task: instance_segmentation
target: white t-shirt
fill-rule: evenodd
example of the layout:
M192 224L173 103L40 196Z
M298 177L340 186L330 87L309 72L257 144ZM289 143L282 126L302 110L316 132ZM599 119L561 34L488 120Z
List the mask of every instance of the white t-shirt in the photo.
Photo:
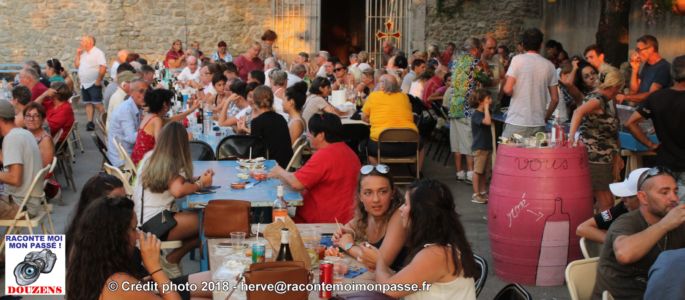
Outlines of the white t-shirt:
M277 70L274 68L270 68L264 72L265 77L265 81L264 85L268 87L271 87L270 74L275 70Z
M178 77L178 80L183 82L193 80L191 81L199 82L200 80L200 70L199 66L193 74L188 67L185 67L181 72Z
M506 119L506 123L518 126L530 127L545 126L545 116L547 104L551 98L549 91L549 87L558 86L558 78L553 64L549 61L537 53L523 53L515 56L512 60L506 76L510 76L516 79L511 100Z
M106 66L106 61L104 53L99 49L97 47L93 47L90 51L82 51L80 58L80 62L78 70L78 74L81 85L82 88L86 89L92 86L98 78L100 66Z
M321 65L318 70L316 74L317 77L327 77L325 69L325 65Z
M276 113L280 114L281 115L285 118L286 121L289 120L289 116L288 114L284 112L283 105L283 101L282 99L278 97L274 97L274 101L272 107Z
M209 84L205 86L203 91L204 91L205 94L217 95L217 92L213 86L212 82L211 84L210 82Z
M296 83L297 83L304 80L303 79L289 72L287 72L287 87L291 87L292 86Z
M110 69L110 75L112 79L115 79L117 74L117 68L118 68L120 64L116 59L112 64L112 65Z
M419 80L412 81L409 89L409 94L414 96L420 99L422 99L423 92L424 88L424 83Z
M23 165L22 182L21 186L13 186L5 183L5 190L7 194L12 196L16 204L20 204L29 192L29 188L34 178L42 168L42 161L41 154L34 136L28 131L22 128L13 128L4 138L2 144L3 163L5 172L9 172L10 166L16 164ZM44 197L43 186L43 182L39 181L31 192L31 197L26 205L30 215L35 215L40 208L40 199Z

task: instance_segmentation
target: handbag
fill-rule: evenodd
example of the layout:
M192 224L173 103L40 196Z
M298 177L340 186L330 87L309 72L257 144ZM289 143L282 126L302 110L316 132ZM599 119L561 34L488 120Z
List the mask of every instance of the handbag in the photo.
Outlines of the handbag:
M227 238L231 232L244 232L248 238L251 232L250 221L250 208L251 206L249 201L229 200L211 200L205 208L203 223L204 235L208 238Z
M142 225L141 227L144 232L148 232L153 234L160 238L166 235L171 229L177 225L176 221L173 217L173 212L167 209L164 210L153 217L147 221L148 222L143 223L144 210L144 192L146 188L142 187L141 203L141 207L140 222Z
M286 284L307 284L311 282L311 273L305 267L303 262L297 261L275 261L277 262L254 263L250 265L250 269L242 274L236 286L238 286L243 279L247 285L262 284L275 284L278 282L282 282ZM263 290L246 292L247 300L297 300L308 299L309 293L303 289L303 291L288 291L282 294L275 293L274 291L267 291ZM229 299L235 289L225 298Z

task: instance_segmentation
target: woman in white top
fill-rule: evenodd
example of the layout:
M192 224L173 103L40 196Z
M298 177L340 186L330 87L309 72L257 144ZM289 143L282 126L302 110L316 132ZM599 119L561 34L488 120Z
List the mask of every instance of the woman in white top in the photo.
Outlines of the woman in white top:
M383 284L387 283L396 284L415 284L424 290L414 293L410 291L388 291L387 295L398 298L403 297L410 300L417 299L443 299L447 300L470 299L476 299L474 278L478 277L479 273L470 245L466 238L463 226L456 211L453 197L448 187L442 183L434 180L424 179L412 184L405 195L405 203L399 208L403 225L407 230L407 244L409 249L408 264L396 274L392 274L385 259L378 259L376 267L376 282ZM430 284L429 288L424 284Z
M434 75L434 71L431 69L427 69L427 70L420 74L419 73L417 77L411 84L409 94L414 96L422 100L426 100L422 98L425 85L426 82L431 79Z
M164 126L159 134L155 147L152 151L148 152L139 165L139 175L134 191L135 209L139 224L144 230L154 222L147 223L152 219L166 210L171 210L175 199L189 195L205 187L211 186L214 173L211 169L206 170L200 178L193 178L193 167L191 158L187 133L183 125L177 122L170 122ZM162 241L169 240L182 240L182 246L161 259L171 264L169 269L173 270L187 252L199 246L198 230L199 226L199 219L197 213L184 211L171 214L176 225L165 232L158 232L158 236ZM164 216L161 222L166 222Z

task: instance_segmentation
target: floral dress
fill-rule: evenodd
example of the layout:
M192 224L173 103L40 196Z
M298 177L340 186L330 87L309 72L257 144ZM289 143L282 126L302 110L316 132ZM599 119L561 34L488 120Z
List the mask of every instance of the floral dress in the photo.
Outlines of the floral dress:
M459 118L470 117L472 111L468 103L468 99L470 95L477 87L477 82L474 77L476 67L479 62L479 59L477 59L468 54L464 54L457 57L454 62L454 66L452 70L453 88L453 94L449 106L449 118Z
M579 127L581 140L586 146L589 158L589 162L606 164L612 163L614 155L619 151L618 141L619 119L612 101L599 93L594 92L587 95L583 102L594 100L599 100L602 112L598 114L594 113L586 114L583 118Z

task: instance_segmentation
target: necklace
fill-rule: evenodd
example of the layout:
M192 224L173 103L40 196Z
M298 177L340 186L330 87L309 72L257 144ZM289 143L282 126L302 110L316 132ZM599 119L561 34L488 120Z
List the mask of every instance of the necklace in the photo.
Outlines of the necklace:
M657 245L662 252L666 250L667 250L668 244L668 233L664 236L663 241L663 247L661 243L662 240L659 240L657 243Z

